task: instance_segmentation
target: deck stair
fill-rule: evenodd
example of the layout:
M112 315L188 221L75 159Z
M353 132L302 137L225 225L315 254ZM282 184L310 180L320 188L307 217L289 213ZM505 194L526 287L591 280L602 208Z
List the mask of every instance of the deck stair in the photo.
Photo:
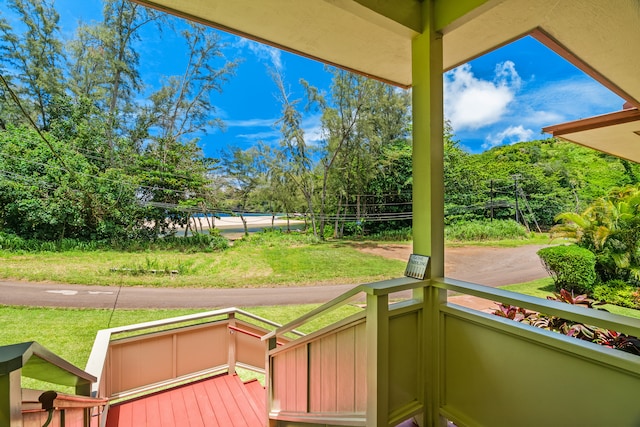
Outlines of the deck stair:
M237 426L264 427L266 412L266 397L264 387L256 380L244 382L236 375L223 374L210 378L113 405L109 410L106 427L130 427L139 426L176 427L186 426L219 427Z

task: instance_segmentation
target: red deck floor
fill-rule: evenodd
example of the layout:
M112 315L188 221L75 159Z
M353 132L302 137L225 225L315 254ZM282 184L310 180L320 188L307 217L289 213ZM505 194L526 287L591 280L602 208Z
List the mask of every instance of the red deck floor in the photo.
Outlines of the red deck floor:
M244 383L235 375L224 375L179 387L113 406L109 409L106 427L194 427L198 426L227 427L263 427L266 414L264 388L256 381Z

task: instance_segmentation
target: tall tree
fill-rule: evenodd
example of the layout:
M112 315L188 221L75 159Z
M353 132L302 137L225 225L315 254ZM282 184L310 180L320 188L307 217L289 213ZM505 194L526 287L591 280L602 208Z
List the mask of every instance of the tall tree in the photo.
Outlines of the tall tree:
M137 108L134 102L135 97L139 94L143 87L139 72L139 55L136 49L136 44L140 39L140 30L148 24L162 19L162 15L128 0L105 0L103 10L103 21L92 25L80 25L76 39L70 46L74 59L74 65L71 70L73 84L72 89L76 96L93 99L103 111L106 118L105 129L105 139L110 150L109 157L113 155L127 139L118 139L129 134L133 126Z
M229 179L229 184L231 191L230 195L235 205L233 208L237 211L243 224L245 235L248 235L248 227L245 213L250 209L250 203L264 176L263 162L260 161L260 154L255 146L246 150L236 147L231 149L223 156L222 165L226 175Z
M222 86L233 74L237 63L225 61L222 54L222 47L218 35L200 24L191 24L182 33L186 46L187 60L183 75L168 77L160 88L150 96L150 105L139 114L136 129L131 137L136 140L136 145L144 146L144 155L153 157L143 162L146 168L153 167L154 173L144 172L150 179L148 185L176 190L172 193L157 191L146 194L156 203L200 205L209 198L207 170L211 160L203 158L202 151L197 146L197 134L223 127L222 121L215 114L216 110L211 100L212 93L222 92ZM175 185L177 181L181 182L179 192Z
M238 62L223 62L222 45L217 34L200 24L190 23L189 28L181 31L186 44L187 63L182 75L168 77L160 89L151 96L152 105L147 111L147 123L159 129L157 136L162 139L172 138L178 140L197 131L205 131L211 128L223 128L223 122L215 116L216 110L210 99L213 92L222 93L222 86L233 74ZM216 61L222 62L218 65Z
M282 106L282 115L278 121L282 137L281 141L280 162L283 166L283 172L296 186L303 195L306 203L307 214L311 217L312 229L315 237L319 236L317 225L314 203L315 187L314 164L311 151L307 144L302 126L302 115L298 108L299 100L291 100L281 72L277 70L271 70L271 75L278 90L279 99Z
M294 182L287 178L285 171L288 167L288 163L281 154L279 150L268 145L263 142L259 142L257 148L260 154L259 159L263 173L262 186L259 188L260 194L256 196L261 200L264 207L262 210L272 213L272 225L275 218L276 213L284 213L288 221L292 214L296 212L300 212L304 206L304 202L301 198L301 194ZM287 221L287 228L290 232L290 225Z
M325 220L331 216L337 219L340 214L340 205L351 202L356 204L356 217L360 213L359 198L379 173L379 166L385 147L407 139L409 119L409 100L408 95L380 82L337 69L333 71L333 78L329 98L319 95L318 91L306 85L309 97L322 111L322 125L325 137L322 146L322 156L320 163L322 182L320 193L320 229L324 230ZM333 201L329 196L333 193Z
M64 80L62 71L65 65L65 60L60 39L59 16L52 2L45 0L8 0L8 6L15 14L25 30L19 35L4 17L0 18L0 61L3 75L8 71L15 75L13 79L19 86L17 92L24 97L27 102L23 103L34 120L42 130L48 130L50 125L50 109L56 98L64 93Z

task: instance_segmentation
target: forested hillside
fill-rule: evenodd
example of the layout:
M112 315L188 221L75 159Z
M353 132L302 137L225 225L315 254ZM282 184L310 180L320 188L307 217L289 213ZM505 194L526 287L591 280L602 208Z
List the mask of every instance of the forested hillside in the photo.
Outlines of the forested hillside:
M230 143L218 158L204 157L197 135L224 126L210 95L224 90L242 58L223 58L218 34L200 25L180 23L170 17L125 0L105 0L102 21L80 24L71 38L62 39L57 11L52 0L8 0L0 15L0 233L41 240L79 239L94 240L155 239L187 224L191 215L243 214L249 212L300 215L308 220L309 230L319 237L368 233L405 228L411 225L412 162L410 93L345 71L329 69L334 80L326 92L303 81L294 83L304 97L293 98L286 78L277 70L269 70L282 114L274 124L281 134L278 144L261 143L244 150ZM606 194L613 187L638 183L638 166L563 142L536 141L500 147L481 154L469 154L462 149L450 127L445 134L446 219L449 223L484 218L513 218L533 228L547 229L561 211L580 211L596 197ZM186 54L182 75L160 76L150 93L140 75L139 47L142 28L159 27L158 37L172 31L180 34ZM309 142L301 124L309 110L321 116L321 141Z
M637 164L570 143L552 139L518 143L513 145L498 147L480 154L467 154L452 137L447 140L445 173L446 187L446 216L449 223L464 220L486 218L515 219L535 230L537 225L544 230L554 223L554 216L565 211L582 212L595 198L605 196L614 188L638 183L640 171Z

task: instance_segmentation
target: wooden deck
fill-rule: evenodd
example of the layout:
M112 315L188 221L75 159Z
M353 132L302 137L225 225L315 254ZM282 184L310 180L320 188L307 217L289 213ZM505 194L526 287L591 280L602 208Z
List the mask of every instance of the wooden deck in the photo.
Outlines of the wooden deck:
M261 427L265 426L266 408L265 390L258 381L243 382L235 375L225 374L137 399L112 406L109 410L106 427L179 427L183 426L187 427L227 427L231 426L246 427Z

